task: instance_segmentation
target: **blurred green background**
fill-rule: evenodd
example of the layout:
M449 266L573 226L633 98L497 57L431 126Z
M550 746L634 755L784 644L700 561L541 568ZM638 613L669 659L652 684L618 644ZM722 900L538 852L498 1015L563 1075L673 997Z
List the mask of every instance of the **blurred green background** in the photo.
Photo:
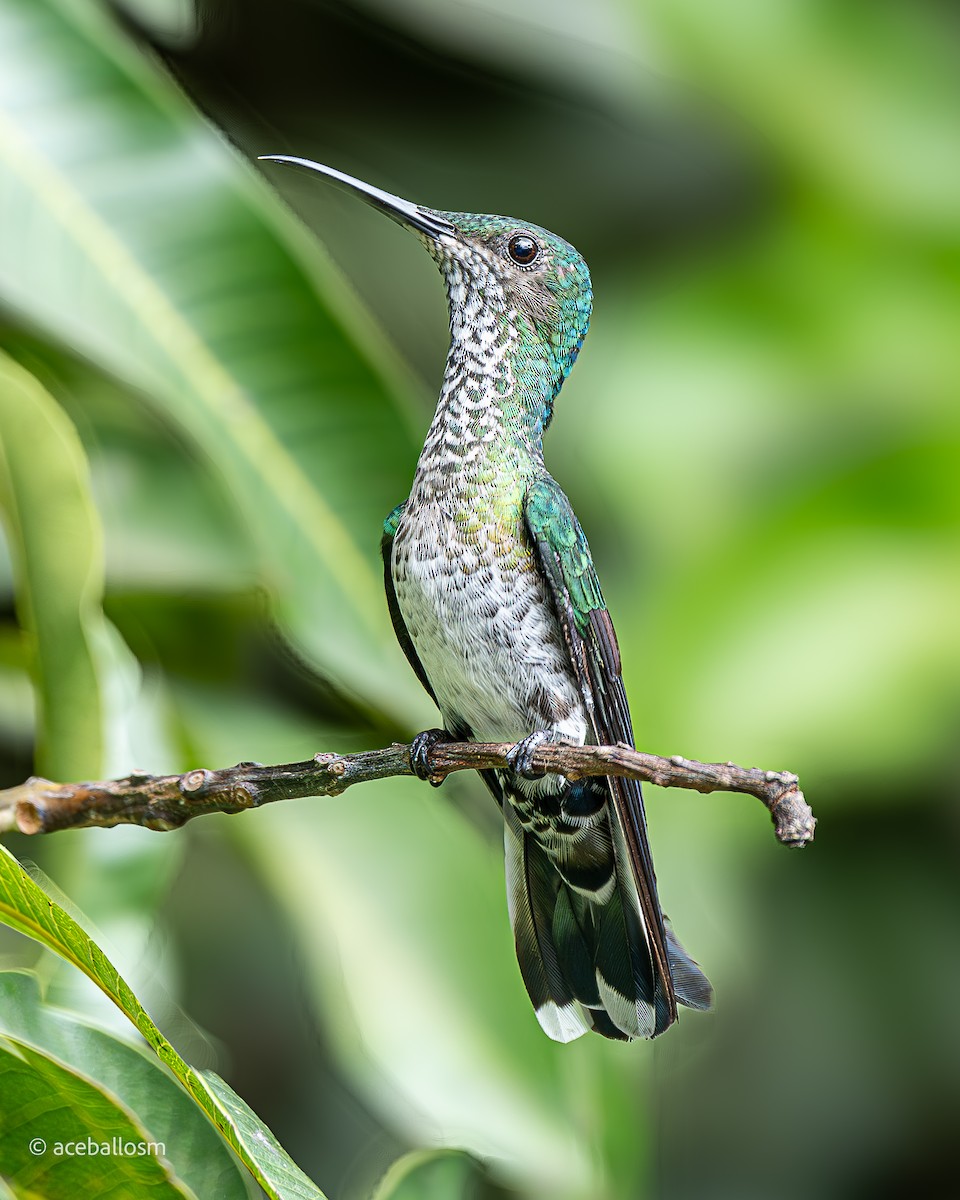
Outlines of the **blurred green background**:
M650 751L797 771L820 821L816 845L799 855L778 847L755 800L648 790L648 809L664 908L717 987L716 1012L690 1015L656 1045L552 1044L541 1034L519 982L507 920L498 819L479 783L459 776L437 792L406 779L193 826L165 837L130 829L9 842L37 862L99 926L164 1029L194 1063L216 1065L333 1200L362 1197L404 1149L459 1146L489 1163L483 1196L775 1200L950 1194L960 1100L960 820L957 807L960 297L960 27L954 7L931 0L783 0L518 0L445 5L436 0L124 0L0 0L0 479L8 546L0 562L0 773L6 786L37 769L58 779L290 759L381 744L436 722L393 641L379 586L379 522L407 490L444 361L446 308L435 268L411 237L322 181L250 163L257 153L305 154L432 207L521 215L567 236L591 263L596 296L593 329L559 403L545 455L585 525L618 629L639 744ZM97 1003L69 972L41 961L57 995L76 1008ZM36 951L7 936L0 963L34 962Z

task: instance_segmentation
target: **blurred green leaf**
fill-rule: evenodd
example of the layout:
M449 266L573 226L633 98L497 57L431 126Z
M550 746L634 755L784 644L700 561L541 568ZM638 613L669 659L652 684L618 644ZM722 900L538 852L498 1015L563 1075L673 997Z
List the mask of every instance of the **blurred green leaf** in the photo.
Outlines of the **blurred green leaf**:
M20 628L7 628L0 631L0 726L7 738L28 745L32 742L34 731L34 693L29 672L29 652Z
M457 1151L439 1150L412 1152L393 1164L377 1188L372 1200L472 1200L479 1195L479 1186L485 1174L482 1165L469 1155Z
M115 0L116 6L165 46L178 45L189 45L195 39L200 18L195 0Z
M324 723L293 708L263 702L213 686L177 683L174 694L185 757L190 762L214 764L241 761L252 745L257 747L257 752L269 755L269 761L288 762L305 760L319 751L335 749L339 754L369 748L369 739L354 730Z
M257 554L251 538L202 453L157 408L144 403L141 394L83 359L39 338L0 324L0 346L40 381L74 422L89 459L93 495L104 525L107 593L139 589L164 592L200 589L212 592L253 588L257 583Z
M98 7L53 0L7 0L0 12L0 223L21 233L0 243L0 297L17 312L147 394L200 445L255 536L265 575L279 597L279 614L301 646L348 689L397 712L408 676L394 643L380 593L376 546L383 517L405 492L415 451L403 415L405 371L380 341L324 258L159 71L121 39Z
M529 5L521 14L511 0L488 0L486 4L448 6L433 0L362 0L358 7L375 15L382 12L391 24L399 24L405 37L425 37L431 46L441 45L449 54L481 65L496 64L497 71L513 70L522 78L542 79L553 89L560 77L577 88L596 92L605 102L623 103L638 85L637 62L629 56L629 21L617 0L599 0L587 7L573 0L554 0L549 6Z
M97 778L104 759L103 698L97 662L98 651L109 637L100 607L103 582L101 531L90 493L85 457L73 427L51 398L30 375L5 356L0 354L0 502L16 564L18 613L32 650L32 667L40 711L37 755L40 769L58 779Z
M18 1193L53 1200L71 1200L80 1195L124 1194L171 1200L175 1197L194 1199L194 1193L183 1186L157 1152L140 1149L155 1140L111 1095L81 1074L25 1042L6 1036L0 1038L0 1170ZM128 1145L138 1148L129 1153L104 1153L103 1145ZM79 1153L57 1153L56 1146L70 1143L80 1143Z
M825 194L836 211L850 205L862 219L909 226L922 233L955 230L960 194L960 160L953 151L960 136L960 79L956 67L955 30L947 34L934 5L872 4L868 15L840 5L788 0L775 4L754 0L709 4L696 0L653 0L648 11L673 58L672 71L689 69L733 108L748 116L752 133L759 132L771 159L780 160L800 187Z
M15 971L0 973L0 1033L57 1060L115 1098L143 1127L143 1139L164 1144L163 1157L172 1165L178 1178L199 1197L216 1196L218 1200L240 1200L249 1196L245 1180L222 1140L193 1102L151 1055L42 1001L36 975ZM73 1136L56 1113L56 1126L49 1129L54 1139L62 1142ZM5 1094L0 1099L0 1111L14 1107Z
M243 1162L271 1200L322 1200L322 1194L286 1155L274 1137L227 1084L210 1072L198 1073L185 1062L163 1036L105 954L71 916L43 892L9 852L0 845L0 921L49 948L85 973L124 1013Z

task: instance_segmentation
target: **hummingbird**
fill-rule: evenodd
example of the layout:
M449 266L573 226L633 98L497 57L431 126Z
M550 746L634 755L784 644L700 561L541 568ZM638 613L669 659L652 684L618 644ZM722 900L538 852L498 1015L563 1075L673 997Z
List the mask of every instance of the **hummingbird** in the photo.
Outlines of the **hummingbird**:
M430 779L430 752L440 741L510 742L507 768L480 773L503 813L508 906L522 979L544 1033L563 1043L590 1031L618 1040L657 1037L677 1019L677 1003L699 1010L712 1006L712 989L705 975L680 944L659 905L640 782L622 777L568 778L534 769L533 754L544 742L635 745L618 646L585 536L566 496L545 467L542 443L558 394L584 342L593 305L588 265L568 242L537 225L502 216L436 210L408 201L318 162L285 154L262 158L305 168L339 183L416 235L441 270L449 303L450 343L439 399L415 472L409 497L389 514L383 526L382 551L387 602L396 636L415 674L442 714L443 727L422 731L411 744L411 768L422 779Z

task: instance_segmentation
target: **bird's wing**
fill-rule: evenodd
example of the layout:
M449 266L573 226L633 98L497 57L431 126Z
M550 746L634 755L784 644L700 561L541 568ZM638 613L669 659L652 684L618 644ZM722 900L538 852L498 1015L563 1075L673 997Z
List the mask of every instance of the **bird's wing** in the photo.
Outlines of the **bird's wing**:
M586 538L562 489L549 476L533 482L525 497L525 521L543 573L547 581L597 744L634 743L631 719L621 675L620 656L614 628L603 599ZM608 776L611 830L616 862L617 885L625 922L641 924L642 936L625 938L632 961L627 965L640 997L647 992L647 1004L637 1002L637 1021L641 1036L654 1036L675 1021L677 999L668 963L667 936L658 899L639 780Z
M437 703L435 694L412 642L400 611L392 575L392 553L393 543L406 503L405 501L392 510L384 522L381 543L381 552L384 570L384 583L388 608L397 640L416 676L431 698Z

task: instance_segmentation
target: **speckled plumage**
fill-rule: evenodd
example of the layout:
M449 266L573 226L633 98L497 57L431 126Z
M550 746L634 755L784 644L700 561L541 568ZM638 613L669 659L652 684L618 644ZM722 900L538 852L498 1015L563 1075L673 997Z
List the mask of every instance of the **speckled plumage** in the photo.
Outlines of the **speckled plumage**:
M519 743L513 769L483 773L504 814L508 902L521 972L543 1030L564 1042L592 1029L610 1038L655 1037L676 1020L678 1002L697 1008L710 1007L711 986L677 941L659 907L639 782L616 778L569 781L559 775L529 778L520 767L530 737L632 744L633 736L615 636L586 540L566 498L543 464L542 441L557 395L579 351L590 317L592 296L588 267L571 245L540 227L504 217L444 212L413 204L306 159L283 159L331 175L416 234L441 268L449 296L451 342L439 402L418 463L409 497L385 521L383 547L387 599L399 641L418 676L437 703L452 737Z
M533 729L554 728L557 734L582 743L587 721L545 583L539 573L524 525L523 502L528 485L544 472L541 443L543 413L553 390L553 365L541 351L514 301L506 295L507 272L481 245L464 252L458 239L441 239L434 252L446 277L451 315L451 344L439 402L393 542L392 573L399 609L449 729L467 726L479 741L517 740ZM507 234L519 225L500 218ZM590 312L587 287L583 323Z

